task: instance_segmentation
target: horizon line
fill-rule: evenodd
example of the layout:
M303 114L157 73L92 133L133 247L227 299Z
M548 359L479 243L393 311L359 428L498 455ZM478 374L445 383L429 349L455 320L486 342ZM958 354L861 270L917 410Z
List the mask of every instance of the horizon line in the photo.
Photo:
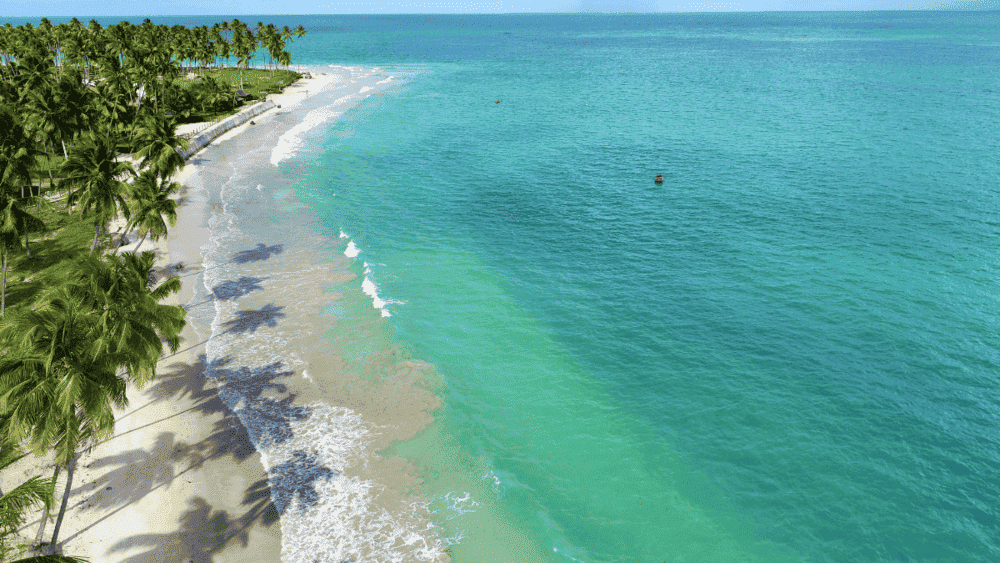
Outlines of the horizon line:
M525 12L368 12L361 13L351 12L258 13L235 14L135 14L35 15L6 16L0 20L34 18L100 18L111 17L134 18L173 17L228 17L271 16L300 16L323 15L337 16L390 15L538 15L542 14L557 15L638 15L652 14L759 13L788 13L811 12L821 13L834 12L915 12L919 11L978 12L996 12L1000 9L964 9L939 7L901 9L893 8L879 8L859 9L851 8L820 10L792 9L780 10L746 10L724 11L719 10L683 11L660 10L656 11L613 11L585 10L569 12L549 11Z

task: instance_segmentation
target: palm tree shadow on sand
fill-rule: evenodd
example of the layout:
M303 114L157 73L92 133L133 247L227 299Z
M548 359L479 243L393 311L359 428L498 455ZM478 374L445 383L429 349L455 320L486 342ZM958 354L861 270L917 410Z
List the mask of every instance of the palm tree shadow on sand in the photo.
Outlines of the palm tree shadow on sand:
M280 244L269 246L262 243L258 243L256 248L242 251L235 254L232 261L238 263L244 263L267 260L273 254L280 254L283 250L283 245Z
M212 563L215 555L233 545L248 547L250 528L258 523L268 527L277 522L291 504L293 497L298 500L298 510L305 511L317 504L320 499L315 487L318 480L326 480L336 476L336 472L320 465L315 454L295 451L291 460L273 468L271 478L259 480L246 489L242 504L247 510L242 516L233 518L225 510L215 510L202 496L189 500L189 509L179 518L177 531L168 533L135 535L111 546L109 553L133 550L138 547L149 547L146 551L121 561L121 563L147 563L151 561L179 561L195 563Z
M253 310L237 311L236 318L228 321L223 326L227 329L223 332L232 333L239 333L254 332L263 325L270 327L277 327L277 319L286 316L281 312L284 307L277 306L272 303L265 306L258 310Z
M189 562L194 563L212 563L214 555L235 544L247 547L249 543L249 528L258 521L268 527L278 520L278 515L271 502L258 500L267 497L269 491L265 488L247 491L247 501L253 503L242 517L233 517L225 510L216 510L203 498L197 497L190 500L188 510L182 514L178 522L178 528L175 532L156 534L139 534L116 543L109 549L109 553L133 550L138 547L148 548L143 552L123 560L120 563L147 563L153 561ZM259 483L251 487L260 487Z
M226 358L210 362L203 355L191 365L180 363L157 379L152 389L157 399L194 401L194 406L142 426L146 427L193 410L208 414L224 414L214 424L211 434L193 445L177 440L174 432L161 432L151 448L139 448L93 461L85 467L93 472L107 469L106 473L73 490L76 510L112 511L97 521L64 540L68 542L125 507L141 502L152 492L171 485L178 477L211 461L227 457L240 464L256 452L255 444L283 443L293 436L292 422L306 419L311 414L308 408L294 405L294 394L279 398L261 396L266 393L284 394L288 389L278 379L294 375L293 371L283 370L280 362L256 368L230 366L232 359ZM293 497L299 497L299 507L309 507L319 499L313 484L317 479L327 479L335 475L333 471L320 465L315 455L296 452L291 460L275 467L272 475L280 490L280 508L271 501L271 488L259 482L251 487L243 504L252 504L251 509L235 523L226 524L213 538L224 537L226 544L258 519L268 525L286 510ZM190 531L183 530L160 540L167 543L189 539ZM220 514L213 514L206 525L216 526ZM189 557L202 556L213 551L194 550ZM199 519L194 510L187 516ZM202 546L207 540L203 539L194 543ZM152 550L159 554L162 545ZM115 439L133 430L115 436L111 440Z
M212 288L212 298L219 300L227 300L239 298L257 290L262 289L261 282L268 278L257 278L244 276L237 280L229 280Z
M310 409L293 404L296 395L288 395L283 398L273 397L263 397L264 392L282 394L287 393L287 386L275 380L294 375L294 371L282 370L282 362L277 362L253 369L245 367L228 368L229 360L225 359L210 363L205 375L219 385L219 395L225 404L239 416L241 422L248 432L254 444L264 445L284 442L293 436L291 423L304 420L310 415Z
M214 555L237 543L243 547L249 545L249 530L256 522L267 527L278 521L289 507L293 498L297 499L299 511L305 511L317 504L320 499L315 487L318 480L326 480L336 476L336 472L320 465L315 454L295 451L291 460L273 468L271 478L259 480L246 489L242 505L247 509L242 516L234 518L225 511L214 510L203 497L189 499L189 509L180 517L178 530L169 533L136 535L121 541L111 547L109 553L132 550L137 547L149 547L147 551L122 560L122 563L145 563L151 561L189 561L193 563L212 563Z
M244 276L237 280L228 280L212 288L211 292L206 299L192 305L184 306L187 311L204 304L215 301L222 301L236 299L244 296L254 291L263 289L261 283L268 278L257 278Z

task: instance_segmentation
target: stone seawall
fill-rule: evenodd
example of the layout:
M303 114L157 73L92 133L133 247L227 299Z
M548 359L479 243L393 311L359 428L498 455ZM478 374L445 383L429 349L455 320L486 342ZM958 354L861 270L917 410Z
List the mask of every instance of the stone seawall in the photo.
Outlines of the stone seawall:
M243 124L252 118L276 106L272 101L263 101L243 109L238 113L228 117L204 130L189 140L189 145L186 151L178 147L177 152L187 159L194 154L228 131Z

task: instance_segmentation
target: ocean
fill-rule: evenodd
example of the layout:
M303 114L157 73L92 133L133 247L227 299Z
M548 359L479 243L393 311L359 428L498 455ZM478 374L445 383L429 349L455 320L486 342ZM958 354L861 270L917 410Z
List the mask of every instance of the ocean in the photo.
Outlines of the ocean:
M264 455L282 528L285 561L626 562L1000 561L1000 391L999 387L1000 237L1000 19L997 12L894 11L637 14L282 16L240 17L310 30L289 47L294 63L340 77L335 86L202 153L188 193L205 207L204 273L188 309L195 328L208 340L208 371ZM212 23L220 18L163 18L155 23Z

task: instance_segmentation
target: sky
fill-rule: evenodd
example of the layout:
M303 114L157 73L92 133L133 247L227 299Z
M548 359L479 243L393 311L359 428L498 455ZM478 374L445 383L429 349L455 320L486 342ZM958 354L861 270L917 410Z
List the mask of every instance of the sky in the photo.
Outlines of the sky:
M0 22L6 17L106 16L179 15L316 14L456 13L526 13L591 11L602 12L708 12L826 10L908 10L949 7L960 2L977 9L1000 9L1000 0L281 0L242 0L238 2L211 0L0 0Z

